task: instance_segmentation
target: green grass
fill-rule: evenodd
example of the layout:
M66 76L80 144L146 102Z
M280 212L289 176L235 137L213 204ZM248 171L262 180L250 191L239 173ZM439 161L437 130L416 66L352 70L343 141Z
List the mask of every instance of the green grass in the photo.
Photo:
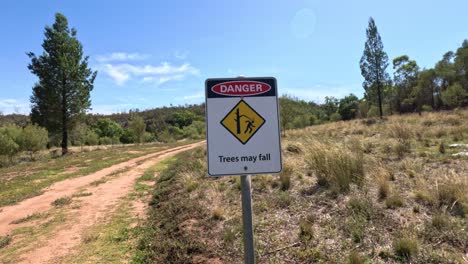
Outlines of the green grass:
M0 249L5 247L9 245L12 239L10 236L1 236L0 239Z
M159 151L167 148L189 143L189 142L161 145L154 144L129 146L119 147L117 152L115 148L93 150L89 152L82 152L58 158L25 163L5 168L0 168L0 206L11 205L31 197L39 195L43 192L43 189L57 182L67 179L89 174L110 166L147 154ZM77 170L69 173L66 172L68 168L77 168ZM129 151L138 151L138 153L129 153Z
M400 258L404 260L408 260L415 256L417 253L419 248L417 240L409 238L402 238L395 240L393 244L394 253Z
M29 215L23 218L18 219L11 222L10 224L19 224L34 220L43 218L48 215L46 214L39 213L36 213Z
M52 202L52 205L56 207L62 207L68 205L72 203L72 198L68 197L62 197L57 199Z

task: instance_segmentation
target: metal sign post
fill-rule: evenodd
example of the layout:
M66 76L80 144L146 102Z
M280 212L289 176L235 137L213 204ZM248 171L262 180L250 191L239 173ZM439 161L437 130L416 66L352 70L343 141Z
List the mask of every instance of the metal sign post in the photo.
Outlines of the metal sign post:
M276 79L271 77L257 77L255 78L227 78L207 79L205 83L206 93L206 119L208 172L209 176L233 176L240 175L241 179L243 229L244 243L244 258L246 264L255 264L255 259L251 183L251 174L279 173L282 169L279 122L278 97Z
M244 259L246 264L254 264L255 262L254 242L253 227L253 214L252 210L251 187L251 175L241 175L241 180L242 210L243 226L244 248Z

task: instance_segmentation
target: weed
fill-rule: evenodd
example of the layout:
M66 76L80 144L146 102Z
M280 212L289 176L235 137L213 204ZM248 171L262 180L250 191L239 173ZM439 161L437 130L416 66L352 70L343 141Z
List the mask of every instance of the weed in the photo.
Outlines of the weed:
M186 188L187 192L191 192L195 190L199 187L199 182L197 181L193 181L195 180L188 179L185 184L186 186Z
M56 207L60 207L71 204L72 202L72 198L68 197L61 197L63 198L59 198L52 202L52 205Z
M291 204L292 200L292 199L289 193L287 192L279 192L277 197L276 202L278 206L278 207L282 208L286 208Z
M392 209L396 209L396 208L404 206L404 201L402 197L397 194L393 194L393 195L389 197L385 200L385 204L387 208Z
M447 216L443 214L435 214L434 216L433 214L431 221L431 225L438 230L440 230L446 228L449 224L449 220Z
M393 243L393 247L395 254L404 260L408 260L412 258L413 256L417 254L418 250L418 243L416 240L409 238L402 238L395 240Z
M37 219L42 218L44 215L40 213L36 213L29 215L23 218L18 219L11 222L10 224L18 224L26 222Z
M77 197L81 197L90 196L94 193L90 192L81 192L79 193L73 194L72 196L73 198Z
M348 256L348 263L351 264L363 264L367 263L368 259L362 256L357 252L356 251L352 251Z
M439 149L438 147L439 153L444 154L445 154L446 151L444 142L442 140L439 144Z
M102 178L102 179L97 180L90 183L91 186L97 186L107 182L107 179Z
M0 236L0 249L5 247L10 244L10 243L12 239L11 237L7 235L8 236Z
M368 220L370 220L374 214L375 210L374 206L369 198L361 197L351 197L348 202L348 207L353 215L356 215L361 216Z
M224 218L224 210L222 208L218 207L217 207L212 210L212 218L215 220L223 220Z
M306 241L312 240L314 236L313 224L310 222L306 220L302 220L299 224L299 236L301 240Z
M303 151L302 151L301 147L296 144L288 144L286 148L287 151L293 153L298 154L302 154Z
M387 198L389 193L390 193L390 186L388 180L384 177L380 177L377 179L378 189L378 197L379 199L383 199Z
M86 244L96 241L99 237L99 234L93 233L92 232L84 234L82 238L82 242Z
M293 168L289 166L284 166L283 170L280 175L280 187L282 191L285 191L289 189L291 185L291 176L293 173Z
M223 231L223 236L222 238L224 242L228 244L233 242L236 238L236 234L234 230L231 228L225 228L224 233Z

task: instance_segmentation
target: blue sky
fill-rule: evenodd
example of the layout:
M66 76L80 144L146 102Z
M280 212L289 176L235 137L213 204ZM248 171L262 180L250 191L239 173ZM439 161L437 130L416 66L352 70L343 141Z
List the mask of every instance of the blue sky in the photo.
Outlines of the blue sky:
M433 67L446 51L457 49L468 35L468 1L395 0L391 1L359 0L355 1L315 0L249 1L245 0L227 1L212 0L182 1L175 0L159 1L82 0L78 1L40 0L3 0L0 4L0 34L2 38L0 49L0 111L5 114L13 112L28 113L31 88L38 79L27 70L29 60L25 53L29 51L41 54L44 26L53 24L55 12L62 12L68 19L70 25L78 30L78 38L83 43L85 54L90 56L90 67L99 71L92 94L92 113L107 113L174 105L200 103L204 101L204 79L213 77L258 76L273 76L277 78L280 94L288 93L309 101L321 101L325 95L339 97L352 93L361 96L363 92L359 64L365 41L365 30L370 16L374 17L390 60L406 53L422 67Z

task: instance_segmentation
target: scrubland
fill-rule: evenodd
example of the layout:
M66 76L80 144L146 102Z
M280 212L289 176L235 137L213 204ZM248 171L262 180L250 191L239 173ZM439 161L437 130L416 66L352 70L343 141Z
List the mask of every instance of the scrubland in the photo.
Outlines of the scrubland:
M255 241L257 262L265 263L466 263L468 259L468 157L458 153L468 150L468 146L459 145L453 149L450 144L468 144L468 111L391 116L382 120L370 119L339 122L286 131L282 140L283 156L283 172L278 175L252 175ZM243 263L240 177L209 178L206 172L206 149L200 148L180 155L157 178L148 218L134 257L134 262L173 263Z

